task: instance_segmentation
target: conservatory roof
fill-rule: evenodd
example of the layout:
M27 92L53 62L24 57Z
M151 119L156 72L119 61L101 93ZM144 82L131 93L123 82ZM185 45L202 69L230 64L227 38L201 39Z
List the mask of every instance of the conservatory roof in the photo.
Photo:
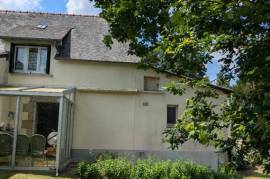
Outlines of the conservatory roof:
M26 86L14 86L4 85L0 85L0 95L20 96L53 96L58 97L63 96L63 95L72 93L74 90L74 88L56 87L34 86L36 87L30 86L32 87Z

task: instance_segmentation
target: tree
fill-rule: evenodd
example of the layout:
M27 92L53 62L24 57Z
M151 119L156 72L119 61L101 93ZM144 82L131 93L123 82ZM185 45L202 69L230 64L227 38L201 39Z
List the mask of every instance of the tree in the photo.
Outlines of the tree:
M206 99L210 97L216 97L215 93L207 88L203 91L197 91L194 97L188 100L186 109L173 130L165 132L167 141L171 143L172 149L188 139L194 139L206 145L213 145L228 153L232 162L239 161L233 156L239 156L250 163L250 153L256 153L260 158L257 162L264 162L266 171L270 171L270 80L270 2L266 0L163 0L96 0L96 6L102 9L100 16L109 22L109 34L104 37L104 42L108 47L113 43L113 39L129 43L129 53L141 57L142 61L140 66L144 68L153 68L159 72L168 72L173 73L181 77L185 76L194 79L187 83L192 86L200 81L205 76L206 64L213 60L212 53L219 52L223 54L218 61L223 64L221 72L227 79L238 78L238 83L232 92L230 100L226 102L220 113L215 113L215 106ZM178 85L170 85L167 90L181 95L184 89L177 89ZM223 129L228 127L231 131L229 136L224 135Z
M229 88L230 86L230 77L229 79L225 77L227 76L225 75L221 72L220 71L217 75L216 81L216 85L218 86L225 87Z
M176 149L181 144L190 139L194 139L202 144L215 146L218 149L227 153L229 157L229 161L238 168L248 165L261 164L265 164L265 172L269 171L269 144L270 138L269 112L270 102L269 93L259 92L251 87L246 85L242 86L239 83L235 88L227 102L220 107L221 112L216 112L217 106L207 99L219 97L218 96L213 89L196 91L195 96L188 100L187 99L186 109L178 121L174 128L164 131L165 141L170 143L172 149ZM172 92L176 91L180 92L183 85L168 86L168 90ZM206 87L200 85L199 88Z

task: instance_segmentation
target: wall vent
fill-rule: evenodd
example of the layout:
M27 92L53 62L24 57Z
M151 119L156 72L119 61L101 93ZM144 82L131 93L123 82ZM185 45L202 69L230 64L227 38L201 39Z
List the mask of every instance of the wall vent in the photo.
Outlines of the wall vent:
M149 106L149 102L143 102L143 106Z

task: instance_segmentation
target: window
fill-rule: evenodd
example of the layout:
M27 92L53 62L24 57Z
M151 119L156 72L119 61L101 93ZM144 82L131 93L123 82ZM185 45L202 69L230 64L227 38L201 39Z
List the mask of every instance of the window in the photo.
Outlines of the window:
M48 67L49 47L29 46L15 46L14 51L15 49L14 62L14 63L12 71L16 72L29 73L48 73Z
M158 91L159 89L159 77L144 77L144 91Z
M170 126L174 125L176 122L178 115L178 106L176 105L167 105L167 125Z

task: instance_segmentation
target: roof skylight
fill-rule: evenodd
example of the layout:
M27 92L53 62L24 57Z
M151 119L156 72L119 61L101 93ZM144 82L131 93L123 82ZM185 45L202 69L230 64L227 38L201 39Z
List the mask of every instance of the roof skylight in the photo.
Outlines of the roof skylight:
M37 28L43 30L47 28L49 26L47 25L40 24L35 27Z

